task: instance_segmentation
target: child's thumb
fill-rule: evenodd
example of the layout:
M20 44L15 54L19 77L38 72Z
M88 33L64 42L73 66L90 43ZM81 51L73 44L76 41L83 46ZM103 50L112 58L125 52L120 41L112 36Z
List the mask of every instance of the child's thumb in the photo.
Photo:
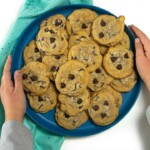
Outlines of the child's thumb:
M22 75L21 71L17 70L19 71L15 71L14 80L15 78L15 90L19 91L23 91L22 77Z

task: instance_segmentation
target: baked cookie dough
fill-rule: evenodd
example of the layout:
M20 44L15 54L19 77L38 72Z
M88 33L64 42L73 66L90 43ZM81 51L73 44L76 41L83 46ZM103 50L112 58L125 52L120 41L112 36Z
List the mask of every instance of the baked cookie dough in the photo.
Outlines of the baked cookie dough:
M90 94L88 90L85 90L85 92L77 96L70 96L62 94L59 94L58 98L60 103L60 109L64 112L70 116L74 116L83 111L83 110L87 110L89 108L90 102Z
M90 34L91 26L93 22L98 16L99 15L95 12L89 9L84 9L84 8L82 9L78 9L74 11L72 11L74 12L70 14L67 19L66 28L69 35L70 35L79 31L84 31L88 33L88 35Z
M110 47L107 54L105 55L103 59L103 63L104 67L108 74L109 73L112 77L117 78L124 78L132 74L133 70L133 55L132 51L131 51L127 49L123 46L122 45L118 45L114 47Z
M28 63L21 69L23 81L23 85L26 92L27 93L28 93L32 95L41 95L45 92L46 92L49 86L50 82L48 77L49 75L49 71L48 73L47 66L45 64L38 62L30 62Z
M41 113L45 113L53 109L54 109L55 105L56 107L57 101L57 95L58 95L55 87L52 82L50 82L48 90L43 94L39 96L27 94L27 95L29 102L30 105L32 109L33 109L37 112Z
M112 46L115 45L120 42L123 37L124 29L124 20L125 20L124 16L121 16L117 18L111 15L101 15L96 19L94 21L92 27L92 35L95 40L100 44L108 46Z
M73 130L79 127L83 124L88 120L88 116L86 112L84 111L81 112L74 116L70 116L68 115L64 112L60 110L58 106L57 105L55 116L56 121L58 124L60 126L64 128L69 130Z
M80 62L75 60L71 60L61 66L57 74L55 79L55 83L57 88L62 94L66 94L70 96L75 96L79 95L85 91L88 83L89 81L89 74L86 69L83 63Z

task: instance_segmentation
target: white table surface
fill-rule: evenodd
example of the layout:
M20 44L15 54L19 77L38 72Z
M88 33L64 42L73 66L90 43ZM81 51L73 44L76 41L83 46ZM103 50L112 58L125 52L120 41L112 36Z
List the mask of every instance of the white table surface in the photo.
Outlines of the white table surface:
M61 150L99 150L150 150L150 127L148 124L145 113L147 107L150 103L150 96L144 84L140 94L135 104L128 114L120 122L110 129L102 133L91 136L80 138L76 138L70 137L66 138ZM93 0L95 5L108 10L118 16L123 14L126 18L125 22L127 25L132 24L136 25L146 33L149 38L150 36L150 24L149 19L150 9L149 5L148 0L138 0L134 1L130 0ZM13 21L14 21L21 6L24 2L24 0L0 0L0 43L2 42Z

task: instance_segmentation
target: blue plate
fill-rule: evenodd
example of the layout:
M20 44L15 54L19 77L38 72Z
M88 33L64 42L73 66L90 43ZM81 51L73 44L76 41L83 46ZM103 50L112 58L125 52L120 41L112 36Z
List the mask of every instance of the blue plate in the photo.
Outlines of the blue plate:
M139 76L138 81L134 87L130 92L122 94L123 98L123 102L120 111L118 118L111 124L106 126L98 126L92 123L93 122L89 119L87 122L77 129L71 131L63 128L57 125L57 124L54 117L55 110L49 111L50 112L44 114L36 113L29 105L28 100L27 103L27 107L26 114L35 122L39 125L48 130L58 134L60 135L71 136L86 136L96 134L104 131L108 129L116 124L127 115L127 114L133 106L138 96L141 89L141 86L142 82ZM58 14L62 14L67 17L72 12L77 9L83 8L87 8L93 10L99 14L108 14L113 15L113 14L105 10L98 7L86 5L68 5L70 6L65 6L48 11L37 18L26 28L20 37L16 46L14 50L13 57L12 66L11 70L13 75L15 70L21 69L23 66L23 58L22 60L23 51L26 46L31 40L35 39L36 36L39 30L39 26L42 21L46 18L50 16ZM133 51L134 53L134 40L135 38L133 34L127 26L125 26L125 30L129 37L130 37L130 41L131 43L130 47Z

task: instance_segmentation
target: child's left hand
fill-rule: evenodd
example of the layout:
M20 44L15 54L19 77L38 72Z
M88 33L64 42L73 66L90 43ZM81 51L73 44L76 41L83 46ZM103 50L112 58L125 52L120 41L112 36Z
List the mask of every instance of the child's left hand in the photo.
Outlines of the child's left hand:
M20 71L16 71L14 76L15 82L13 86L13 82L11 80L10 70L11 64L11 60L12 60L11 56L8 56L6 63L4 67L3 75L1 80L0 93L1 99L5 112L5 121L10 120L15 120L21 122L23 121L23 119L26 109L26 98L23 90L22 79L22 75Z

